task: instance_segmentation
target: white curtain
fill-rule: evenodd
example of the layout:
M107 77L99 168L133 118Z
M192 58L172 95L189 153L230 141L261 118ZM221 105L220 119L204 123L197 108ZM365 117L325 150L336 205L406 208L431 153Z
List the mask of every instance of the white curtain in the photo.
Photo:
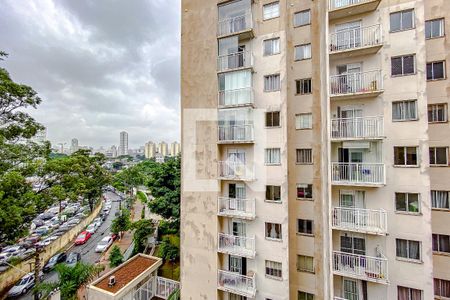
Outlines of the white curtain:
M431 195L432 205L433 208L441 208L448 209L449 207L448 191L431 191Z
M248 69L244 71L232 72L224 74L224 93L225 101L224 101L226 105L234 105L239 104L248 103L251 91L249 88L251 88L251 73Z

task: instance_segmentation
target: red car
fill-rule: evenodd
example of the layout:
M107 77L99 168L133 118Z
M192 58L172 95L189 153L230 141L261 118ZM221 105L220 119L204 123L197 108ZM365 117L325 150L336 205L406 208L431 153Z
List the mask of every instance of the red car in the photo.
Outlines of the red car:
M86 231L82 231L78 236L75 241L75 245L80 245L84 244L88 241L92 234Z

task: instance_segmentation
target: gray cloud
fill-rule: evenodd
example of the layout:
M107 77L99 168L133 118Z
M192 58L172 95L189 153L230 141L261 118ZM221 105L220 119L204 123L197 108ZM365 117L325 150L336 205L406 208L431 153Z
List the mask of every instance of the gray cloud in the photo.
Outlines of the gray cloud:
M117 144L119 132L123 130L129 131L130 145L136 147L150 140L179 140L179 38L180 0L140 0L132 1L110 0L4 0L0 12L0 49L9 53L10 57L0 65L8 69L14 80L30 85L38 91L44 102L32 115L48 128L48 137L53 143L66 142L76 136L82 144L98 147Z

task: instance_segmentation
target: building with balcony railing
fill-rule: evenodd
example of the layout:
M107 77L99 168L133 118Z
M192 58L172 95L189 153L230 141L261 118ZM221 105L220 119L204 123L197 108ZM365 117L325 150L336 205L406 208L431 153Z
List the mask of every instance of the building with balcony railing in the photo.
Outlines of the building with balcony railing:
M255 297L256 291L256 285L255 274L251 275L253 276L242 275L238 273L222 270L218 270L218 289L238 295L251 298Z
M250 220L256 218L256 203L255 199L229 198L231 197L218 197L218 214L219 216L240 218L244 219L248 219Z
M359 185L364 186L381 185L385 185L385 165L382 163L347 163L333 162L331 166L332 183L340 185Z
M369 139L382 139L384 136L384 120L383 116L378 116L374 117L363 117L347 118L331 119L331 136L332 140L346 140Z
M371 71L350 73L337 75L332 75L330 78L330 95L331 99L339 100L372 97L376 96L383 92L383 83L380 69Z
M219 233L218 238L219 244L218 251L222 253L250 258L254 258L255 254L255 237L249 237L233 235L223 233Z
M332 223L333 228L345 231L349 231L360 232L370 234L374 234L383 235L387 234L387 212L383 209L368 209L358 208L338 207L333 208Z
M224 143L253 143L254 139L253 124L241 124L237 125L218 125L218 142L223 144Z
M333 272L338 275L359 279L378 283L387 284L388 282L388 261L384 256L376 257L361 255L337 251L333 251Z

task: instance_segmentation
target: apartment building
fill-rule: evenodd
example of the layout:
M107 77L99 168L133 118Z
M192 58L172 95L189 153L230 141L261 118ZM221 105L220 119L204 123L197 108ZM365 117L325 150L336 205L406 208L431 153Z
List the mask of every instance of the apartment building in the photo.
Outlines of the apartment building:
M450 47L444 32L449 25L450 2L445 0L410 1L404 0L242 0L226 1L182 0L182 121L181 294L183 299L362 299L450 299L450 225L449 194L450 188L448 106L450 87L446 74L446 60Z

